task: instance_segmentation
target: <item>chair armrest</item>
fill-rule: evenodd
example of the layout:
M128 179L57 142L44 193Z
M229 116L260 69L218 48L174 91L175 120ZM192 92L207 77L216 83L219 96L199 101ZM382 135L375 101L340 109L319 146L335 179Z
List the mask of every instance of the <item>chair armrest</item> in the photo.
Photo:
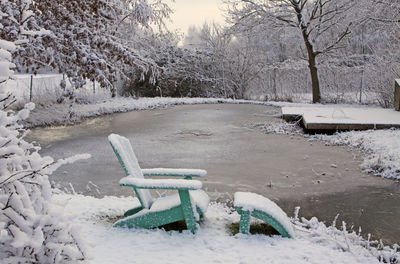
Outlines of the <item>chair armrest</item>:
M131 176L127 176L120 180L120 186L127 186L136 188L141 189L159 189L182 190L196 190L202 188L202 184L200 181L194 180L170 179L141 179L135 178Z
M198 169L186 169L166 168L155 168L153 169L142 169L142 172L144 176L166 176L189 177L187 178L194 177L202 177L206 175L208 173L204 170Z

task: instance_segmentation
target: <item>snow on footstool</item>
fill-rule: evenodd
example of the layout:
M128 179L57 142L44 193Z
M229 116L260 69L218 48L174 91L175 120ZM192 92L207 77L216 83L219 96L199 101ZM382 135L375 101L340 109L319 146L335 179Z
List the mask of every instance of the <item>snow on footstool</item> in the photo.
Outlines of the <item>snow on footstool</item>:
M295 235L292 224L284 211L275 203L269 199L260 195L254 193L246 192L236 192L234 196L234 204L235 210L241 215L240 222L240 233L247 234L249 233L250 223L250 216L257 218L265 222L271 226L277 231L284 237L293 238Z

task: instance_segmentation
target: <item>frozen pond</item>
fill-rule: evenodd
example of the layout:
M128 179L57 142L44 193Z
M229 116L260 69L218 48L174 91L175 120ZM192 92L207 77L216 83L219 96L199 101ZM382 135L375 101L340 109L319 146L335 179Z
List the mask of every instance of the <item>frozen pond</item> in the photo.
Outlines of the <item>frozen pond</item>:
M344 220L356 229L361 225L364 233L372 233L390 243L400 242L400 229L397 224L400 217L400 187L398 183L362 173L359 168L360 160L359 153L351 152L346 148L326 146L321 142L311 142L299 136L292 136L265 134L253 125L277 120L273 115L279 113L279 108L251 105L216 104L218 105L196 105L178 106L166 109L138 111L95 118L74 126L63 126L33 129L27 140L35 140L42 145L41 154L59 158L81 153L91 153L92 159L62 167L50 179L57 184L70 190L69 183L73 185L77 192L99 196L108 195L131 195L131 191L118 185L119 180L124 174L107 141L107 136L111 133L117 133L129 138L137 155L142 168L161 167L206 169L209 173L203 180L205 188L214 199L224 199L230 196L236 191L249 191L258 193L277 201L291 216L294 207L298 205L302 206L301 215L309 217L316 216L330 224L337 213L341 214L338 223Z

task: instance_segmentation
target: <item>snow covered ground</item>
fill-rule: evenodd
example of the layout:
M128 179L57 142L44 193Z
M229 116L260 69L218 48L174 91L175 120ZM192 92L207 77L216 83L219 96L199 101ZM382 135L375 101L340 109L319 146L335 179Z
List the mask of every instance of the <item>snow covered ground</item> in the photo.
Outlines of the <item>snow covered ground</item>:
M363 239L354 232L346 231L345 224L339 229L332 227L327 227L315 218L310 220L293 218L296 235L296 239L289 239L278 236L271 237L263 235L232 235L228 228L228 224L239 221L239 215L223 204L214 203L210 205L198 232L194 235L187 231L165 231L161 229L148 230L140 229L124 229L112 228L112 223L123 214L124 210L129 209L134 201L133 197L105 197L101 199L88 196L76 195L58 194L54 196L59 203L64 203L66 211L73 222L81 226L81 235L89 244L91 255L90 263L155 263L253 263L379 263L379 259L394 263L400 259L400 254L392 247L383 247L377 242L372 242ZM374 245L380 247L379 251Z

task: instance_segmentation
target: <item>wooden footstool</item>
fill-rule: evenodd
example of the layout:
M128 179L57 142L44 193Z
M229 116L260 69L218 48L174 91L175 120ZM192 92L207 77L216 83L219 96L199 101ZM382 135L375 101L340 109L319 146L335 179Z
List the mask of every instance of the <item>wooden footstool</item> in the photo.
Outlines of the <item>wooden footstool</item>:
M293 238L295 235L292 224L284 211L275 203L269 199L260 195L254 193L246 192L236 192L234 196L234 205L235 209L240 215L240 225L239 232L245 234L249 234L250 222L250 215L265 222L271 226L283 236L289 238Z

